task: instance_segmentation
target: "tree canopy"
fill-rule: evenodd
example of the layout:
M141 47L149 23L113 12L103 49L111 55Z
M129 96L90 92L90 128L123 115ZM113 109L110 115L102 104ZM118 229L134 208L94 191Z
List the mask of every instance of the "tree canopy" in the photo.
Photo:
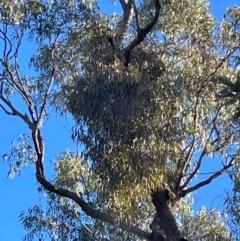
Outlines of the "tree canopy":
M110 13L96 0L12 1L2 0L0 4L0 39L1 43L0 70L0 108L7 115L11 115L22 120L30 132L24 133L11 151L1 157L10 164L9 176L19 173L26 164L35 165L39 191L46 194L46 208L37 205L20 215L20 219L27 230L26 240L33 240L36 235L43 241L46 233L48 240L151 240L155 241L214 240L237 240L240 235L236 227L240 224L238 210L240 183L239 155L240 77L239 67L240 33L240 7L227 8L222 20L218 22L212 14L210 4L204 0L141 0L120 0L109 4L117 4L117 13ZM44 166L45 143L41 128L52 113L74 119L71 138L82 148L57 154L54 177L46 177ZM197 212L193 207L194 193L224 173L233 181L233 187L226 197L226 210L208 209L204 206ZM29 43L34 49L29 60L29 70L26 74L19 59L23 42ZM218 170L201 173L202 164L213 161L218 162ZM16 96L23 100L26 112L17 108Z

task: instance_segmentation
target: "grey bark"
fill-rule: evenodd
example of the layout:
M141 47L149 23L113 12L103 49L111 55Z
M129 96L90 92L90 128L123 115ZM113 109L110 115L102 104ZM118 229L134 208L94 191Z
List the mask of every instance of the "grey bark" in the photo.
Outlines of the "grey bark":
M181 235L180 231L179 230L175 219L172 213L170 206L170 202L169 197L165 189L161 187L156 190L152 191L152 201L155 207L157 212L153 221L151 225L153 240L156 241L181 241L185 240Z

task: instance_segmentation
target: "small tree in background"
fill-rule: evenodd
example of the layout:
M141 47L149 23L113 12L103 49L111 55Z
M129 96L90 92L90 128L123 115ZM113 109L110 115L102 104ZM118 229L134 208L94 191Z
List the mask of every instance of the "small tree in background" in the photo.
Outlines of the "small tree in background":
M29 232L25 238L31 240L37 235L42 239L45 232L50 240L159 240L163 241L198 240L233 240L236 236L227 225L224 214L215 209L211 210L204 208L197 212L192 207L192 194L227 171L235 184L234 188L235 196L239 190L239 172L238 149L239 136L238 113L239 58L240 36L240 9L236 7L228 9L221 23L217 23L211 14L209 4L202 0L180 1L157 0L151 1L119 0L122 14L105 14L96 1L72 1L2 1L0 33L3 46L1 58L0 89L1 108L6 114L15 116L23 120L29 128L31 135L23 134L10 154L4 154L3 158L11 163L9 174L13 175L29 162L36 166L36 177L39 184L39 191L46 192L47 202L46 211L38 205L20 216L24 226ZM59 155L55 164L55 176L51 179L46 177L43 164L45 149L41 127L53 110L59 115L72 115L75 121L72 131L72 138L84 148L82 152L67 151ZM23 41L30 41L36 48L29 61L30 68L34 74L24 75L18 62L19 50ZM219 169L208 174L200 174L202 163L210 161L218 163ZM24 100L28 112L21 112L16 106L13 98L15 94ZM201 175L201 181L192 183L193 178Z

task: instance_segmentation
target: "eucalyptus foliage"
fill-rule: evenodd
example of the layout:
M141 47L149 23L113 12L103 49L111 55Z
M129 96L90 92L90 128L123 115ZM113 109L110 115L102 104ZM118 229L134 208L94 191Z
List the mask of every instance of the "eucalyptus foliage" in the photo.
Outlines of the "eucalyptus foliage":
M239 89L240 7L228 8L221 22L217 22L211 12L210 4L204 0L154 0L130 1L120 0L115 2L117 13L110 13L100 7L103 3L94 0L4 1L0 2L0 39L2 46L0 60L0 107L5 114L15 116L25 122L32 135L23 134L10 152L3 155L3 159L10 163L9 175L13 176L29 163L35 165L39 190L46 193L46 211L38 205L21 214L23 225L29 232L25 238L32 241L35 234L41 238L44 231L51 240L167 240L175 241L186 240L231 240L235 237L227 221L226 212L232 212L231 208L224 213L216 209L208 210L204 207L198 211L193 209L191 199L194 192L210 183L226 171L234 183L234 196L239 190L240 175L239 162ZM58 115L71 116L74 120L72 139L81 146L81 153L70 150L56 156L55 175L52 179L45 176L44 164L45 144L41 128L54 111ZM24 73L18 59L23 41L35 48L29 59L29 73ZM207 174L201 174L202 163L215 161L219 169ZM14 101L14 94L23 99L27 111L20 111ZM201 177L197 182L192 179Z

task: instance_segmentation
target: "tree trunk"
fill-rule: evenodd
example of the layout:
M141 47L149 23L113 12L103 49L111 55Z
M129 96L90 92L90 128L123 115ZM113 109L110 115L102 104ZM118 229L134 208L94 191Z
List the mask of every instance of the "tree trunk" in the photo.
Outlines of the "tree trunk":
M178 241L185 240L181 235L180 231L178 230L178 226L169 206L169 197L167 194L166 190L162 188L160 188L157 190L152 192L152 201L155 207L157 212L153 221L151 225L150 226L152 230L153 238L154 241Z

